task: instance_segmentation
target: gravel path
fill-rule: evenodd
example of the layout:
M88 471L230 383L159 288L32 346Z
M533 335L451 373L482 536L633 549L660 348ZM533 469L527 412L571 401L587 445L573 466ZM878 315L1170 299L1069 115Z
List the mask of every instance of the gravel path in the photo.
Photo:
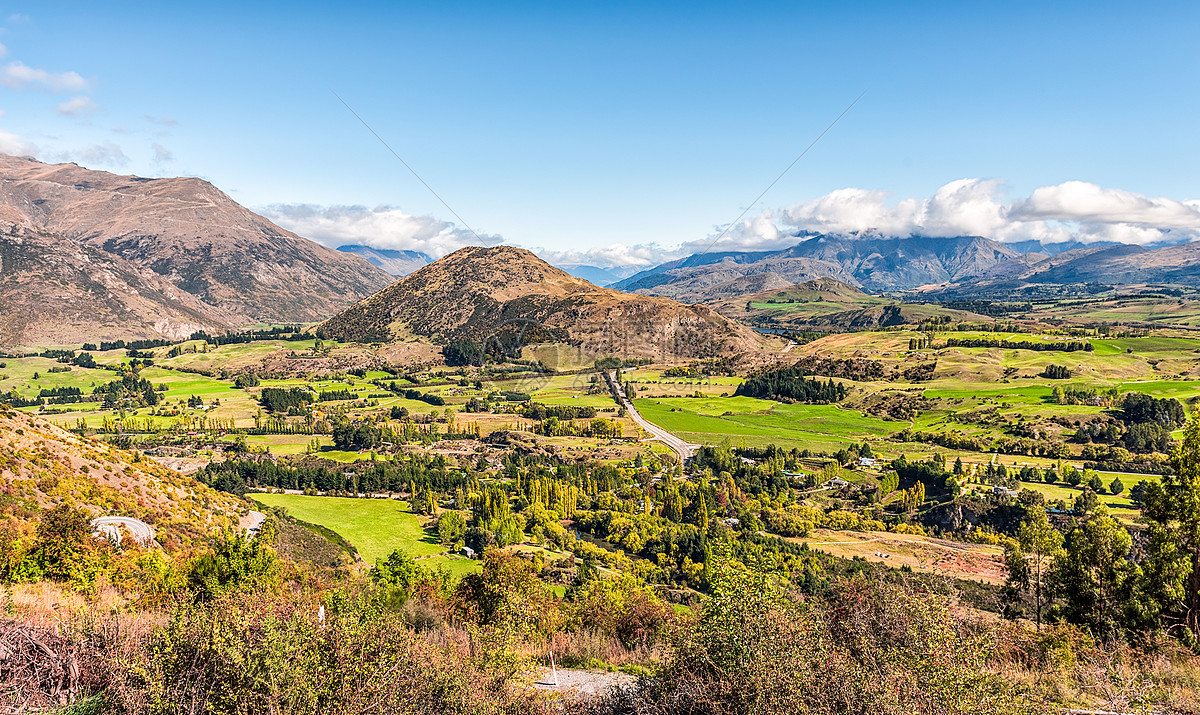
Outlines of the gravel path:
M534 684L535 688L543 690L553 690L574 692L585 695L597 695L602 694L614 688L630 686L637 680L629 674L602 671L594 671L558 668L557 673L557 685L550 669L546 669Z

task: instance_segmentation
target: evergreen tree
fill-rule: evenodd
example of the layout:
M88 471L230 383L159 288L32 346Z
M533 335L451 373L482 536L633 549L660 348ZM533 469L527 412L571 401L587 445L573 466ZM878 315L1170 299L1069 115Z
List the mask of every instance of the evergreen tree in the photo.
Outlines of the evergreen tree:
M1049 524L1045 510L1039 507L1031 510L1019 531L1018 536L1021 549L1032 556L1033 561L1032 576L1036 602L1036 621L1039 631L1041 627L1044 598L1044 560L1058 556L1063 542L1063 536Z
M1158 482L1144 482L1143 512L1148 522L1149 544L1146 566L1150 590L1168 618L1185 626L1194 642L1200 637L1200 412L1194 414L1185 429L1182 442L1176 447L1171 459L1174 474L1162 476Z
M1070 534L1066 549L1055 558L1051 571L1055 593L1063 599L1062 612L1068 620L1088 627L1101 638L1112 639L1121 624L1119 619L1139 575L1137 568L1128 559L1132 539L1125 528L1102 507Z

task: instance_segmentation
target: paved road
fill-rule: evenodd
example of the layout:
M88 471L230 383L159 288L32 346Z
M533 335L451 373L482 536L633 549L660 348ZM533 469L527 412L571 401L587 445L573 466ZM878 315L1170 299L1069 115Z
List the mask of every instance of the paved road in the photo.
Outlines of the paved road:
M648 432L671 448L679 455L682 462L686 463L693 455L698 445L690 443L660 427L644 419L632 404L625 394L623 388L615 370L607 374L621 402L635 422Z
M113 539L118 545L122 540L122 527L127 530L134 540L144 545L153 543L156 535L151 526L139 520L127 517L103 517L92 520L91 525L94 531L100 535Z

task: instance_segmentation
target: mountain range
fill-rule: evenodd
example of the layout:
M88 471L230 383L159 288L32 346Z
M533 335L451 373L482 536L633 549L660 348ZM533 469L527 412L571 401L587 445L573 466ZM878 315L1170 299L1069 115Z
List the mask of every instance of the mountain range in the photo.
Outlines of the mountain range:
M799 283L818 278L829 278L874 292L908 289L923 285L953 281L983 273L994 266L1017 258L1021 254L1004 244L979 237L930 238L926 237L894 238L856 238L816 235L782 250L750 252L720 252L696 254L639 273L613 285L618 289L672 297L687 301L704 300L721 294L729 282L770 272L789 283Z
M727 251L696 254L624 277L632 270L572 263L556 269L525 250L510 247L462 249L437 261L420 252L347 245L334 250L301 237L244 208L208 182L195 178L143 178L90 170L74 164L45 164L27 157L0 156L0 346L72 345L100 340L185 337L196 330L221 331L265 323L308 323L326 320L321 328L331 335L358 339L389 340L415 337L443 342L462 337L479 340L534 323L546 338L598 352L652 357L656 352L688 357L751 348L762 338L708 308L692 305L766 294L817 279L831 279L874 294L919 290L927 294L987 296L1046 283L1173 284L1200 285L1200 244L1159 245L1002 243L975 235L945 238L797 234L795 246L769 251Z
M699 253L660 265L613 284L614 288L650 295L668 296L685 302L699 302L772 290L819 278L831 278L876 294L921 289L953 292L1009 289L1023 285L1047 283L1098 283L1114 285L1153 282L1200 285L1200 244L1177 244L1150 248L1123 244L1041 244L1033 240L1011 245L976 236L942 238L915 236L902 238L814 235L800 238L796 245L775 251Z
M4 306L0 344L70 344L85 339L115 337L180 337L198 329L226 329L258 323L292 323L317 321L389 284L392 276L358 256L328 249L282 228L243 207L208 182L195 178L155 179L90 170L74 164L45 164L27 157L0 156L0 306Z

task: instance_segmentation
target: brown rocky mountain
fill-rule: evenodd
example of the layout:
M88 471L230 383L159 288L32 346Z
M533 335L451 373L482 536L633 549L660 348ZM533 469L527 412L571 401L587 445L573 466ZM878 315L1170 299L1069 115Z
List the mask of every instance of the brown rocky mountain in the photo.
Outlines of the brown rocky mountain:
M161 291L180 305L167 312L168 323L191 323L216 327L228 324L307 322L322 319L391 282L390 275L357 256L332 250L293 234L244 208L206 181L194 178L149 179L86 169L74 164L46 164L27 158L0 155L0 204L11 209L4 214L8 224L19 228L0 239L11 250L15 235L37 235L59 246L47 256L56 256L57 267L36 266L36 256L27 242L20 251L31 279L40 274L63 284L66 293L90 295L107 304L124 303L132 288L143 301L157 302L148 292ZM84 257L108 266L113 279L74 287L64 263ZM124 315L129 335L172 332L157 328L158 321L133 320L138 311ZM32 334L39 332L36 324L70 314L81 328L88 327L91 317L63 309L35 319ZM164 283L154 282L146 272L158 275ZM85 273L95 277L95 271L78 266ZM74 258L67 242L75 244ZM107 284L108 294L98 288Z
M182 338L197 330L220 330L234 327L245 319L205 304L155 272L92 246L36 230L27 218L11 207L0 207L0 347L70 345L82 342L119 339Z
M697 271L692 274L668 284L669 290L663 292L676 300L686 303L706 302L727 297L743 296L761 292L785 288L794 283L773 271L744 275L739 271L728 267L724 264L717 264L707 271ZM807 274L807 270L801 269L801 274Z
M391 341L417 336L441 343L464 338L483 344L566 343L598 356L645 357L704 357L758 352L770 343L768 339L704 306L686 306L669 299L630 294L596 286L550 265L524 249L503 246L494 248L468 247L453 253L417 271L316 327L318 333L342 340Z

